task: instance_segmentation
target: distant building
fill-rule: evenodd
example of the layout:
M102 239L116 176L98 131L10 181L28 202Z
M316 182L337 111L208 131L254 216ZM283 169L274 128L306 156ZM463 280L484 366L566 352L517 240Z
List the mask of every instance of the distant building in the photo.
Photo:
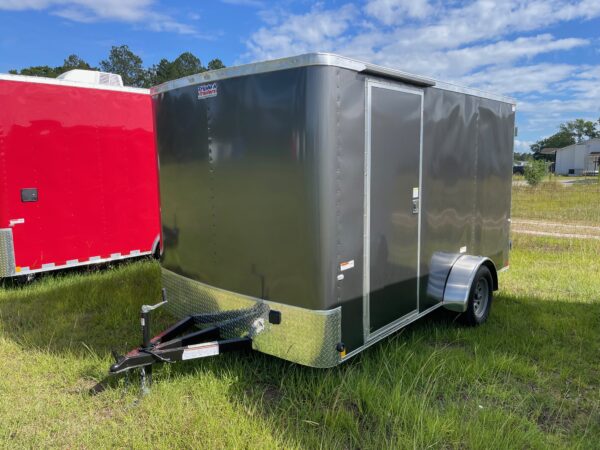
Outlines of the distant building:
M595 138L583 142L558 149L556 149L556 154L555 173L563 175L584 175L597 174L600 162L600 138Z

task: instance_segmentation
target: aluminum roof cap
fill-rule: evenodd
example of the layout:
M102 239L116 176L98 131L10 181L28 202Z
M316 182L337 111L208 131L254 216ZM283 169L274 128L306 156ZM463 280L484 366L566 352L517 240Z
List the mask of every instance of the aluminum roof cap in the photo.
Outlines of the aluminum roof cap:
M330 66L343 68L362 73L374 75L396 80L423 87L432 87L500 101L514 105L515 101L510 98L500 95L485 92L480 90L438 81L434 79L409 73L404 71L385 67L330 53L323 53L319 52L241 65L201 73L166 82L150 89L152 95L158 94L183 87L231 78L309 66Z

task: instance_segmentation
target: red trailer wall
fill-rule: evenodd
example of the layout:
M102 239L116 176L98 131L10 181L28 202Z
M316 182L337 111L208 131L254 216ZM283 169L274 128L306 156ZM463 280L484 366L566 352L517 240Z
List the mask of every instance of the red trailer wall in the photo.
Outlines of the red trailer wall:
M159 201L153 117L150 94L39 83L0 80L0 228L12 228L16 268L41 269L43 264L61 266L77 258L77 264L84 264L99 257L104 259L117 259L116 252L124 256L141 252L151 252L160 232ZM38 202L21 202L22 188L38 188ZM17 219L24 219L23 223L10 224Z

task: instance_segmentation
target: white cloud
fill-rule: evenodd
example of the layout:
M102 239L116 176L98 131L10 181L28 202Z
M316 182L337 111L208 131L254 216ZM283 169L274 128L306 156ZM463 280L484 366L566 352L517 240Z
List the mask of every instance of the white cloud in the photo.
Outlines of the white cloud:
M486 90L517 96L521 128L537 132L552 130L562 121L572 119L574 115L593 117L600 109L600 69L596 66L584 66L578 61L567 63L542 63L537 60L541 55L562 52L593 45L597 35L587 39L565 36L558 38L548 32L569 21L585 21L600 17L600 0L509 0L503 1L481 0L444 2L440 0L366 0L361 9L349 3L327 8L319 4L303 14L289 14L276 9L263 10L259 15L267 24L251 35L247 42L248 51L243 57L244 61L269 59L314 51L331 51L359 59Z
M351 22L357 15L357 9L352 5L346 5L336 10L322 10L318 5L309 12L301 15L284 15L280 17L270 17L275 26L263 27L253 34L247 43L250 52L245 56L254 59L268 59L310 51L316 48L331 48L328 43L344 43L344 34L348 29Z
M432 7L427 0L371 0L366 3L364 10L367 14L386 25L391 25L397 23L401 23L408 18L417 18L421 19L432 13Z
M533 141L525 141L517 139L515 139L514 142L514 151L517 152L522 153L531 151L530 150L530 146L535 142Z
M554 64L542 63L515 67L494 67L466 75L458 81L462 84L469 84L486 91L496 92L508 95L512 95L520 93L547 93L552 91L552 87L571 76L576 70L575 66L567 64Z
M180 22L168 15L156 11L155 0L0 0L0 10L13 10L17 11L30 10L48 10L53 14L68 20L87 23L103 20L115 20L145 26L154 31L166 31L184 34L196 34L195 28Z

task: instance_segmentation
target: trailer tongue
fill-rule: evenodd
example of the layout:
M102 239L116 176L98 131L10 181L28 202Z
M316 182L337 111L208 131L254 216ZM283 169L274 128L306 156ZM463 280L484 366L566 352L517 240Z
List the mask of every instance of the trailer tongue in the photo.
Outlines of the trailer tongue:
M162 302L155 305L142 305L140 317L143 339L142 345L132 350L125 355L119 355L113 352L116 361L109 369L110 375L117 375L133 369L141 369L142 387L151 384L152 365L156 363L171 363L219 355L226 352L251 350L253 337L264 330L266 320L277 322L277 312L272 310L264 303L258 303L249 308L245 309L187 316L154 337L150 338L150 312L167 303L166 290L162 289ZM235 333L240 337L229 337Z

